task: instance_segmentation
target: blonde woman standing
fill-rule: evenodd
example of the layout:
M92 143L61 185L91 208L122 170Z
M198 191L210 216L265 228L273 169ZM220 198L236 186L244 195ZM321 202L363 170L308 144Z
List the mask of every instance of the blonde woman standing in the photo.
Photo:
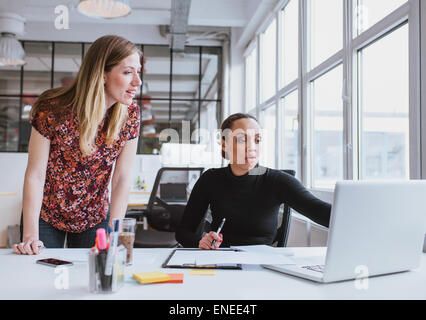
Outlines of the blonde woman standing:
M111 224L112 219L124 217L126 211L130 184L130 171L136 152L140 126L140 109L132 100L141 82L139 74L141 69L141 53L134 44L124 38L116 36L105 36L98 39L93 43L85 56L76 79L70 87L47 90L42 94L34 105L31 114L32 130L29 143L27 168L25 175L23 195L23 212L21 220L21 243L14 245L14 251L18 254L38 254L43 246L50 248L64 247L65 239L68 247L93 247L97 229ZM108 185L111 180L111 194L110 203ZM116 167L112 175L113 163Z

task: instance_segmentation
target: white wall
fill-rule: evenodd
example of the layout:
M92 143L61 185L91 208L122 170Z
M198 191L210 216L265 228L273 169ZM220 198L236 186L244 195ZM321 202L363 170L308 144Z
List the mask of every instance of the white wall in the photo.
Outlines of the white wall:
M147 191L151 190L154 183L157 172L161 167L161 157L158 155L136 155L132 168L131 175L132 179L131 184L131 190L135 190L135 187L137 182L138 176L147 183Z
M5 196L0 196L0 247L5 247L7 242L7 226L12 225L19 224L22 205L22 191L25 172L28 157L27 153L0 153L0 193L16 193L15 195Z

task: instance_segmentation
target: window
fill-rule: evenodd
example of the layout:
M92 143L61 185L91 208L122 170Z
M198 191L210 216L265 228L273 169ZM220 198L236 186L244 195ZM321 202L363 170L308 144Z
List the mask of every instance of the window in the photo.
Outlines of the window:
M311 70L339 51L343 48L343 0L309 0L310 18L311 16L309 33L310 39L310 47L309 54L311 58L310 61Z
M80 68L82 59L82 48L81 44L77 43L55 43L54 58L54 72L53 87L69 86L75 79Z
M5 67L0 67L0 94L9 95L19 95L20 93L20 77L21 69L20 67L4 66Z
M261 102L264 102L270 98L275 94L276 90L276 20L275 18L262 35L261 33L260 40L260 94Z
M358 52L360 81L359 86L359 104L361 115L361 179L404 179L409 177L409 62L408 25L407 24Z
M208 124L206 128L217 127L221 111L221 94L222 82L221 75L222 51L221 47L186 46L184 53L172 53L168 45L138 45L144 56L144 72L142 76L143 84L134 99L141 108L143 125L137 153L158 153L161 147L160 133L163 129L174 128L182 136L182 119L190 122L190 134L196 128L200 127L200 114L204 108L208 108ZM20 68L0 67L0 151L15 152L26 152L31 129L29 121L29 113L33 104L41 93L50 88L69 85L77 75L83 58L91 44L87 43L32 41L22 41L26 56L26 64ZM173 70L169 70L174 61Z
M0 97L0 151L18 150L19 144L19 136L20 102L20 98L10 97Z
M257 100L257 51L254 47L246 58L245 63L245 68L246 72L245 79L245 94L246 98L245 103L245 109L246 111L250 110L256 106Z
M200 100L217 100L219 95L218 85L221 83L218 77L220 74L220 64L221 52L220 48L212 47L202 47L201 50L201 91Z
M274 105L269 107L261 113L260 119L262 130L262 137L260 159L260 163L265 166L272 168L276 168L276 163L275 159L276 151L276 106Z
M195 47L187 47L184 52L173 52L172 69L172 98L176 99L181 98L198 99L199 74L200 72L200 55L199 48Z
M298 91L296 90L281 99L281 106L282 112L279 114L283 115L284 122L283 124L283 140L281 144L282 146L283 152L280 153L283 155L283 169L292 169L296 171L296 175L300 175L299 164L299 152L298 148L299 142L299 128L298 113L299 115L298 106Z
M421 178L424 166L424 140L419 132L422 122L421 101L426 100L421 95L419 47L424 47L419 41L421 29L419 15L422 1L394 0L286 0L267 17L271 23L265 28L259 29L255 39L249 40L258 46L251 51L259 54L257 83L250 79L259 94L256 105L247 104L247 110L259 116L263 127L277 134L275 140L268 139L268 154L275 150L279 169L294 169L299 178L308 188L332 191L336 181L344 179L366 180L413 179ZM273 108L276 104L278 118L275 125ZM247 56L246 65L246 76L251 72Z
M299 54L299 27L298 16L299 8L298 10L299 0L291 0L283 10L281 10L282 32L281 50L282 64L282 69L280 81L281 88L298 78Z
M383 1L373 0L354 0L355 6L354 15L354 22L356 23L356 27L354 29L354 37L360 34L369 28L408 1L406 0L387 0Z
M341 65L328 72L311 83L311 99L312 103L311 108L313 115L312 148L312 161L313 177L312 186L316 188L332 188L336 181L343 179L343 115L342 90L342 83L343 69Z
M23 67L23 94L39 95L46 90L52 87L51 70L52 72L52 56L54 43L49 42L24 42L25 58L26 63Z

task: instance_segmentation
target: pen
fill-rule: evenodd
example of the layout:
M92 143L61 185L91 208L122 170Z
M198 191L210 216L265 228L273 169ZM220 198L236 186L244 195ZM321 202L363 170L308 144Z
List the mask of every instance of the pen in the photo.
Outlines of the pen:
M218 235L221 231L221 228L222 230L224 224L226 220L226 218L223 218L223 219L219 227L216 232ZM215 239L214 239L211 244L212 247L216 241Z
M115 248L117 247L118 241L119 221L119 219L114 219L113 221L114 229L110 234L110 244L107 255L105 271L105 275L110 276L108 275L112 275L113 264L114 260Z

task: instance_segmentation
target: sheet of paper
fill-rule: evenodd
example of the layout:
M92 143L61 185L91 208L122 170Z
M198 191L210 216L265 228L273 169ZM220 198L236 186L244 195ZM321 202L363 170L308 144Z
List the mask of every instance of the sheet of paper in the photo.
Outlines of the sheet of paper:
M217 265L248 264L253 264L257 265L266 264L294 264L293 260L278 252L249 252L239 251L203 250L177 250L168 263L170 265L192 265L190 264L199 265Z
M269 264L294 264L294 262L289 258L283 255L276 253L264 253L246 252L224 251L215 251L211 250L207 251L197 252L195 259L197 265L224 264L252 264L256 265Z
M191 264L195 265L196 261L195 260L195 256L198 251L196 250L176 250L174 254L170 260L169 259L168 265L178 265Z
M287 248L280 248L274 247L267 245L249 245L245 246L231 246L231 249L235 249L247 252L271 253L277 254L275 253L277 253L281 254L285 256L292 256L295 254L294 253L291 249Z

